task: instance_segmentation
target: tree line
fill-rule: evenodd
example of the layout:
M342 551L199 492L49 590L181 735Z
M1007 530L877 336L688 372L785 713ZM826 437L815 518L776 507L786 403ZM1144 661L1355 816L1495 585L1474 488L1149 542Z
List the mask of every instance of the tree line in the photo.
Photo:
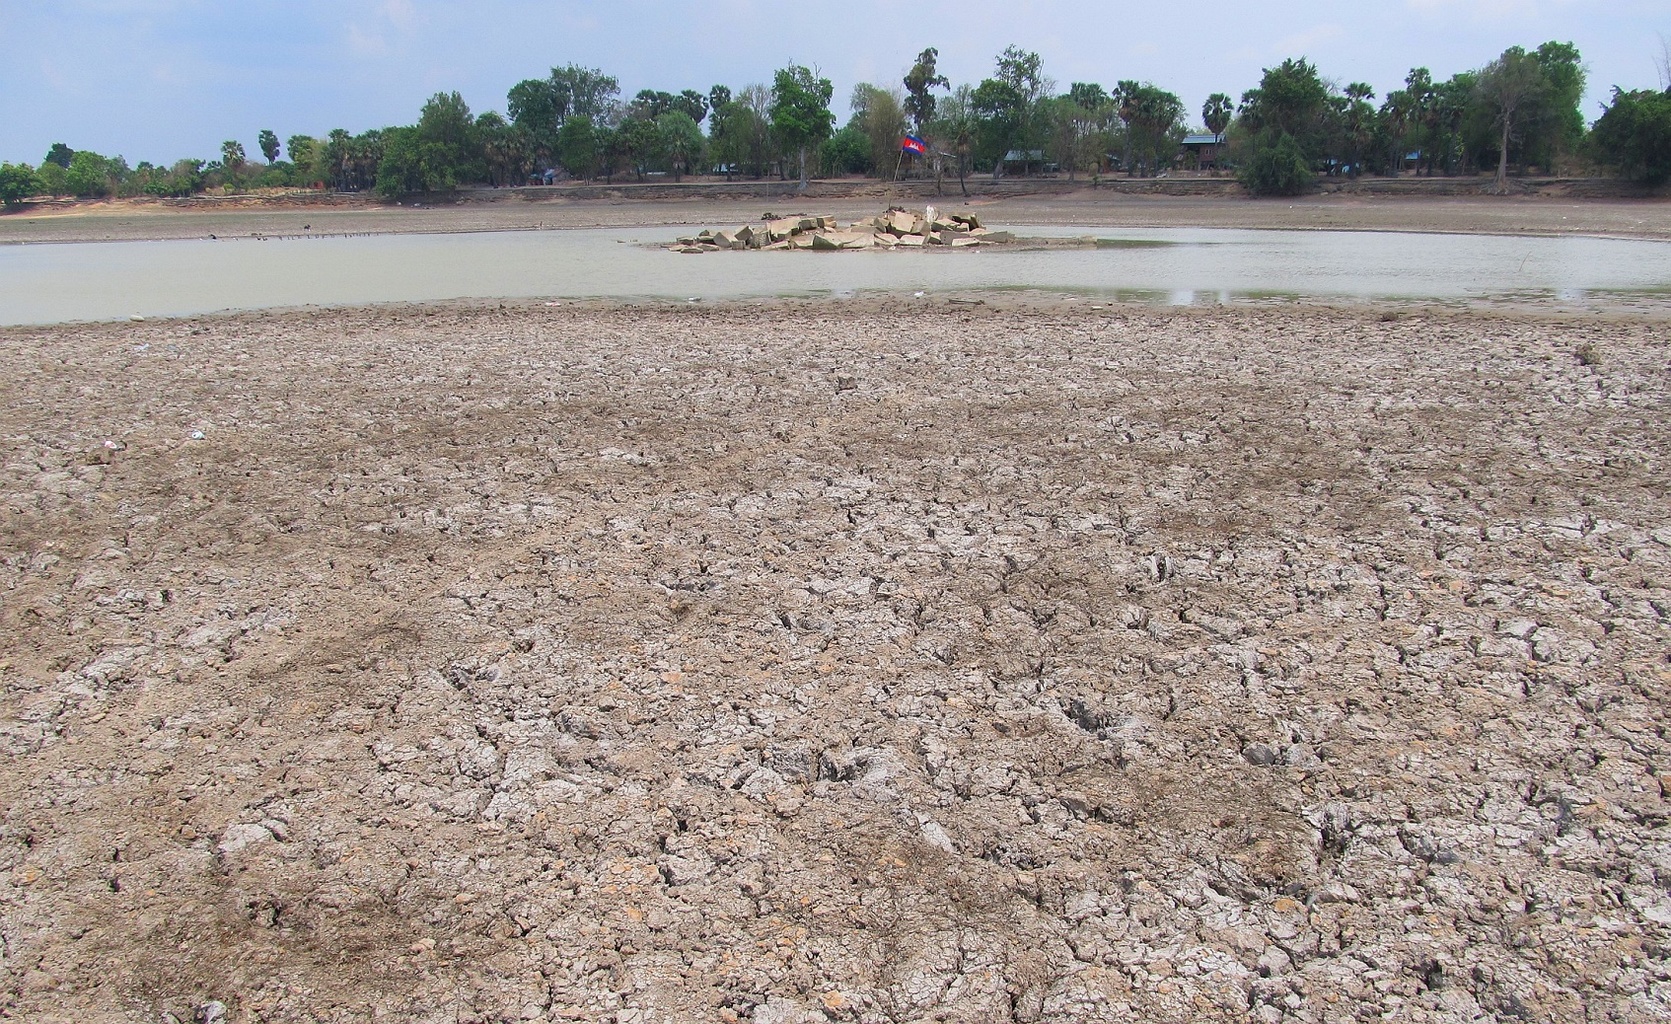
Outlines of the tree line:
M1481 67L1438 82L1426 68L1413 68L1400 87L1381 97L1363 82L1338 86L1302 57L1265 69L1259 85L1239 97L1214 92L1193 120L1178 96L1149 82L1073 83L1064 91L1046 74L1040 55L1011 45L996 57L992 74L977 83L953 85L938 70L938 50L924 49L897 85L859 84L849 96L847 122L837 126L830 80L794 61L776 71L770 83L623 94L615 77L572 63L511 87L503 113L473 113L458 92L436 93L422 107L416 122L353 134L338 128L321 137L258 132L259 162L234 139L223 143L219 158L130 167L123 159L55 144L39 166L0 164L0 199L10 205L30 196L189 195L209 191L310 187L397 195L563 178L585 180L708 173L734 177L930 174L959 178L1045 170L1077 176L1162 174L1192 160L1182 143L1192 133L1209 139L1212 167L1232 169L1255 194L1293 194L1314 186L1317 176L1494 174L1500 187L1513 169L1560 173L1602 166L1654 184L1671 177L1671 90L1618 90L1593 127L1578 108L1587 81L1578 50L1570 43L1550 41L1532 50L1513 46ZM901 152L906 133L923 141L923 154Z

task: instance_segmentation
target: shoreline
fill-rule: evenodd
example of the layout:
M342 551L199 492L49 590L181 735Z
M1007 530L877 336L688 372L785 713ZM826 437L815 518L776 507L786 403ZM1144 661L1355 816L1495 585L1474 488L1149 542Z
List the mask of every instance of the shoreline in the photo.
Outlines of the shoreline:
M1604 293L1594 302L1549 296L1541 300L1515 297L1500 300L1385 297L1361 299L1332 296L1260 294L1234 297L1229 301L1173 302L1156 295L1151 301L1040 288L975 288L917 296L914 290L863 289L851 294L799 294L683 300L668 296L604 297L487 296L333 304L308 304L0 325L0 335L129 326L134 328L223 323L231 326L287 317L385 315L395 318L496 311L514 315L549 316L556 314L673 314L699 310L712 315L825 310L839 317L906 310L931 316L957 311L989 315L1028 312L1114 319L1141 316L1209 318L1284 312L1296 316L1336 316L1385 322L1424 317L1525 322L1620 324L1671 321L1671 296L1654 291Z
M389 207L356 199L353 204L267 208L183 210L150 203L111 202L49 212L17 211L0 216L0 245L117 241L152 241L207 237L352 236L366 234L434 234L550 230L598 227L714 227L760 220L763 213L828 213L847 218L871 214L889 203L934 203L944 209L970 209L999 225L1075 226L1096 229L1189 227L1261 230L1312 230L1671 240L1671 201L1658 199L1576 199L1557 197L1438 197L1331 194L1285 199L1121 195L1084 189L1067 193L989 197L896 195L788 196L742 200L688 199L533 199L518 196Z
M0 324L0 337L118 329L165 331L217 324L232 329L259 329L270 322L315 317L389 317L393 322L440 316L470 317L491 314L536 320L551 317L671 317L706 316L721 319L822 314L838 321L870 316L895 316L905 310L916 316L1059 316L1105 322L1139 319L1195 319L1206 322L1233 317L1287 316L1382 324L1412 321L1503 322L1507 324L1628 327L1671 320L1671 297L1644 293L1642 306L1581 306L1568 301L1458 301L1454 299L1346 299L1318 296L1252 296L1225 302L1142 301L1026 287L999 289L967 289L916 297L916 292L869 289L844 296L817 294L691 299L663 296L621 297L455 297L422 301L360 302L356 304L277 306L75 321Z

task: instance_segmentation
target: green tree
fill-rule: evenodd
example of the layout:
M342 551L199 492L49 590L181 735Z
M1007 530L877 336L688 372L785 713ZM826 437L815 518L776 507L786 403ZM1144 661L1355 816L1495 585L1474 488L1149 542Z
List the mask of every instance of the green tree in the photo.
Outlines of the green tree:
M1548 83L1542 65L1522 48L1517 46L1506 50L1480 72L1476 86L1477 98L1484 109L1490 113L1493 125L1499 132L1499 150L1495 186L1499 192L1506 190L1510 144L1525 127L1524 121L1534 114L1548 91Z
M722 167L728 181L743 159L745 150L742 122L749 112L743 104L727 99L724 103L714 106L709 121L709 149L712 159ZM730 96L727 88L724 95ZM724 87L715 86L716 91Z
M267 163L271 164L277 161L280 153L280 143L276 134L270 129L261 129L258 135L258 145L262 152Z
M580 115L565 119L557 139L557 155L562 165L574 177L584 180L590 179L598 170L600 158L600 142L597 127L589 116Z
M1285 60L1279 67L1265 69L1259 87L1243 94L1241 119L1249 129L1256 131L1272 128L1289 136L1302 145L1319 141L1328 111L1328 90L1312 64L1302 58Z
M1617 167L1620 173L1630 178L1656 185L1671 180L1671 92L1651 90L1623 91L1615 87L1611 103L1591 129L1590 143L1595 155L1603 162Z
M1184 105L1176 95L1143 82L1128 96L1129 112L1126 128L1130 134L1134 156L1146 175L1154 174L1175 155L1183 134Z
M1070 86L1067 96L1075 105L1085 110L1094 111L1107 106L1111 101L1111 97L1100 84L1092 83L1074 82Z
M548 155L556 150L558 131L568 112L569 94L549 80L530 79L517 82L507 94L507 110L513 123L531 139L540 155Z
M318 166L322 155L323 145L321 141L306 135L297 134L286 139L285 148L292 167L292 183L296 185L309 185L329 178Z
M1203 123L1214 136L1222 136L1231 121L1233 113L1233 104L1230 97L1223 93L1213 93L1206 100L1202 109Z
M729 87L716 84L710 88L708 95L708 101L710 112L717 112L732 101L732 92Z
M203 161L188 158L176 161L167 172L155 177L147 184L146 189L150 194L175 197L189 196L203 190L205 184L203 171L204 167Z
M222 164L229 172L236 174L246 162L245 150L241 144L234 140L226 140L221 145Z
M606 183L612 183L613 176L618 170L625 157L618 128L603 124L595 124L598 170L605 178Z
M649 166L659 160L661 137L655 121L630 116L621 122L616 131L620 152L642 183Z
M9 207L15 206L25 199L39 193L41 184L33 168L27 163L16 164L0 163L0 204Z
M863 167L849 169L860 170L869 169L879 176L891 176L900 162L900 143L906 129L906 101L896 90L888 90L866 83L861 83L853 89L850 101L851 117L848 126L865 139L867 152Z
M1324 156L1337 134L1339 107L1332 102L1329 90L1311 63L1302 58L1286 60L1274 68L1265 68L1259 87L1244 93L1235 126L1241 157L1241 181L1254 194L1293 194L1313 184L1312 169Z
M1040 104L1052 86L1042 73L1042 61L1038 54L1010 45L996 57L994 77L982 81L971 94L975 113L980 122L981 147L993 163L994 180L1001 177L1004 158L1011 149L1034 149L1042 140L1044 125Z
M478 115L475 121L474 132L488 182L499 186L521 184L526 181L533 159L528 135L496 112L490 111Z
M1230 96L1224 93L1213 93L1205 100L1201 113L1205 127L1215 136L1215 159L1212 174L1216 177L1222 160L1224 145L1224 135L1233 118L1234 107Z
M703 152L705 140L697 121L682 109L674 109L663 114L655 121L659 150L668 160L676 181L700 163Z
M1543 73L1545 83L1543 128L1540 162L1552 167L1558 160L1576 151L1582 144L1585 132L1585 122L1580 107L1588 79L1578 50L1572 42L1548 41L1539 46L1533 55Z
M1042 98L1050 87L1050 82L1042 74L1042 60L1036 52L1025 51L1011 44L1005 48L996 59L997 78L1014 86L1023 96L1027 102L1034 102Z
M672 108L688 115L699 126L705 119L709 112L709 103L706 97L694 90L687 89L682 91L673 101Z
M535 157L548 158L556 153L558 132L566 118L573 116L588 117L596 124L606 120L612 111L619 88L616 79L597 69L571 64L559 68L554 67L547 78L523 80L512 87L507 95L507 110L511 120L532 143Z
M454 189L462 182L479 180L484 176L485 164L474 121L468 106L459 93L437 93L424 104L416 127L427 190Z
M1379 111L1377 126L1382 147L1385 151L1386 171L1393 177L1399 177L1406 159L1407 142L1415 116L1415 107L1408 93L1403 90L1394 90L1386 95Z
M920 135L934 118L937 101L931 90L935 88L950 89L949 79L937 72L938 50L931 47L924 50L919 54L914 64L904 77L903 82L906 92L904 110L916 132Z
M1117 82L1111 97L1117 119L1123 127L1120 140L1122 147L1121 168L1130 176L1133 164L1132 153L1133 134L1131 125L1136 115L1136 97L1141 87L1140 83L1134 80L1121 80Z
M112 161L92 151L76 151L66 173L65 184L72 195L82 198L92 198L110 195L115 191L112 181Z
M1350 175L1355 178L1360 175L1377 127L1375 111L1370 102L1376 93L1367 83L1350 83L1345 90L1341 111L1345 161Z
M976 119L977 153L992 162L993 180L1001 178L1005 156L1019 144L1026 123L1027 105L1024 95L1011 83L995 78L981 80L970 95L971 108Z
M978 131L978 119L974 109L973 90L967 84L959 86L938 105L935 119L930 123L928 130L939 146L945 147L953 161L963 196L968 196L966 178L971 169ZM941 190L941 177L944 172L944 163L936 161L936 185L937 195Z
M425 158L425 148L418 128L412 125L386 129L383 134L380 159L377 165L375 184L376 191L386 198L394 198L398 195L429 191L435 183L431 176L432 168Z
M774 164L778 165L780 178L784 176L783 150L771 122L773 92L763 84L751 84L743 89L737 101L747 110L747 116L742 121L745 138L746 163L753 177L760 178L768 174Z
M1243 186L1256 195L1298 195L1309 189L1316 180L1310 162L1295 139L1277 126L1263 129L1259 143L1254 147L1251 157L1244 162L1240 176Z
M70 194L67 182L68 173L66 168L56 162L43 162L36 170L36 175L40 183L42 193L51 196L61 196Z
M643 88L628 104L626 110L626 117L650 121L675 108L677 97L668 92Z
M1446 175L1457 173L1467 154L1466 138L1463 130L1469 106L1475 91L1475 75L1471 72L1462 72L1435 86L1432 110L1434 157Z
M1068 171L1070 181L1074 180L1079 163L1079 144L1081 131L1086 124L1085 111L1073 100L1071 93L1042 101L1042 118L1045 128L1046 156Z
M829 79L815 76L813 71L803 66L792 64L775 72L770 115L772 128L786 149L798 153L801 185L807 186L806 152L831 134L835 118L828 107L834 89Z
M42 164L55 164L66 170L70 167L75 151L62 142L52 144Z
M1429 70L1423 67L1411 69L1406 78L1403 92L1406 98L1407 108L1406 114L1410 140L1416 144L1418 154L1416 173L1420 174L1423 164L1427 167L1429 177L1432 172L1437 116L1436 95Z
M584 116L593 119L594 123L609 122L620 90L617 80L598 69L569 64L561 68L552 68L549 80L554 90L567 98L566 116Z
M1111 98L1100 85L1089 83L1073 83L1067 94L1043 101L1041 108L1046 129L1047 151L1059 166L1067 169L1071 181L1080 169L1098 167L1109 142L1107 130L1115 117Z
M870 141L858 125L850 121L847 125L836 131L819 146L819 160L820 172L825 176L869 173L876 169L872 157Z

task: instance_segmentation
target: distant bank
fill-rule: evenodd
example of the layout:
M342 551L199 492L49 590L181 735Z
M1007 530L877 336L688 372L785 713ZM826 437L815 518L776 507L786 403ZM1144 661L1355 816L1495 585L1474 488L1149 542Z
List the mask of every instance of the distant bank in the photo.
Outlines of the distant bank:
M1232 179L1177 177L1103 181L1025 178L970 178L967 198L952 180L937 194L932 180L889 183L856 178L813 181L803 193L794 182L710 180L471 189L388 201L363 193L280 192L196 198L43 202L0 216L0 245L97 241L491 232L610 227L741 224L769 215L816 213L854 218L889 206L978 209L983 220L1013 225L1058 225L1090 228L1171 227L1373 231L1556 236L1576 235L1671 240L1671 201L1618 179L1516 179L1510 196L1484 194L1489 178L1372 178L1335 182L1308 196L1250 199Z
M298 189L175 198L140 197L118 200L57 199L26 203L3 216L13 218L34 213L80 210L146 209L194 210L442 206L482 203L580 201L748 201L779 198L852 199L896 198L913 202L970 198L986 200L1076 196L1090 201L1100 194L1108 196L1238 199L1274 204L1293 203L1294 197L1253 200L1235 178L1189 176L1141 178L993 178L983 175L966 179L961 189L956 179L883 181L865 178L814 179L804 189L795 180L722 180L575 182L541 186L479 187L386 200L369 192L324 192ZM1490 176L1444 177L1397 177L1321 178L1313 195L1428 198L1461 197L1639 200L1671 197L1671 191L1613 177L1580 178L1534 177L1510 179L1508 197L1493 196Z

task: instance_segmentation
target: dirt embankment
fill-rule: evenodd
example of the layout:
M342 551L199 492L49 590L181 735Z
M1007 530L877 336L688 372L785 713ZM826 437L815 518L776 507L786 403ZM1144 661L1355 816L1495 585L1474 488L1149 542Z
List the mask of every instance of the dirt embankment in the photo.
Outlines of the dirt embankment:
M790 304L704 309L477 308L323 312L2 331L5 531L0 532L0 1013L22 1020L440 1021L1437 1020L1637 1021L1671 1013L1671 810L1662 781L1671 693L1670 384L1660 322L1285 310L1004 309Z
M758 220L764 213L800 213L815 209L853 218L889 203L977 209L993 223L1150 227L1215 227L1410 231L1671 238L1671 202L1607 182L1559 181L1525 184L1511 196L1482 196L1476 179L1409 179L1330 184L1326 192L1293 199L1248 200L1229 179L1169 179L1108 183L1092 189L1086 182L1040 181L971 182L971 195L963 197L953 181L938 195L930 183L816 182L804 193L792 183L696 183L478 190L391 205L361 196L205 197L176 201L143 200L45 205L0 215L0 243L188 238L208 236L486 231L611 226L684 225Z

